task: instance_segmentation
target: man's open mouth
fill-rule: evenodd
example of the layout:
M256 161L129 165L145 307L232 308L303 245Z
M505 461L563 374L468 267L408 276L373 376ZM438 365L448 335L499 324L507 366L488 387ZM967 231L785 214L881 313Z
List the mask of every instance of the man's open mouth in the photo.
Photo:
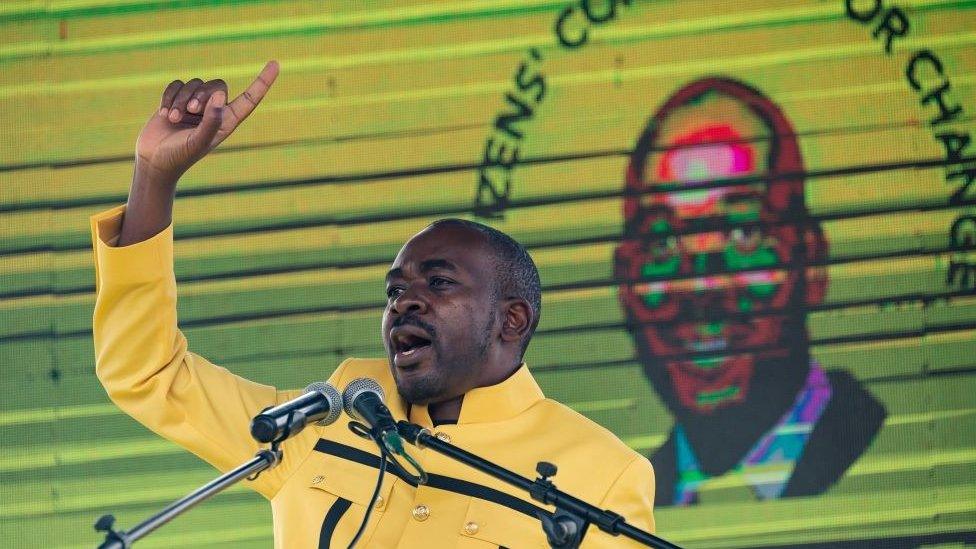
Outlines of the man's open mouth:
M431 343L429 339L423 337L406 334L402 334L394 337L394 346L397 353L406 356L410 356L419 350L430 345Z
M394 366L401 367L411 366L417 363L430 350L432 343L431 338L424 332L418 328L406 326L402 328L394 329L391 334L391 341L394 352Z
M724 337L713 337L709 338L700 338L697 340L685 341L684 344L685 350L692 352L708 352L721 351L728 348L728 339Z
M688 409L703 412L710 412L720 407L744 402L747 395L753 373L753 358L747 354L731 357L719 357L707 360L710 365L696 364L691 361L676 361L668 363L668 369L679 401Z

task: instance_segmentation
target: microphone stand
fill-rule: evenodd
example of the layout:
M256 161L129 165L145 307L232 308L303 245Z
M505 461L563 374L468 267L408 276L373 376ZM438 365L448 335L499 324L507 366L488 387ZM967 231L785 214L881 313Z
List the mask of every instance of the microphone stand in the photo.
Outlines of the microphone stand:
M102 516L95 524L95 530L106 532L105 540L97 549L128 549L136 541L144 537L201 502L222 491L243 479L254 480L261 472L274 467L280 463L283 453L278 447L282 439L272 442L270 449L262 449L250 460L197 489L186 496L170 504L159 512L140 523L127 532L112 529L116 517L110 514Z
M402 437L420 448L429 448L443 455L456 460L528 492L532 498L545 504L556 506L556 512L551 515L543 510L537 513L550 546L554 548L578 548L589 524L594 524L599 528L615 536L622 535L648 546L660 549L680 549L680 547L626 523L625 517L608 510L601 510L594 506L557 489L550 479L557 471L556 465L545 462L539 462L536 469L540 476L533 481L433 436L428 430L417 425L401 420L398 424L398 431Z

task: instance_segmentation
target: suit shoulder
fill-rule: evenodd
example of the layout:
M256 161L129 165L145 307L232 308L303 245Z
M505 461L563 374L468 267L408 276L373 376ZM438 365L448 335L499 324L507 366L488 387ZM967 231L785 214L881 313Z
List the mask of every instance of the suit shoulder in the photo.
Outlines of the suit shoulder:
M559 487L591 502L614 507L615 511L622 512L631 520L652 509L655 488L655 475L650 460L630 447L609 430L567 406L551 399L544 399L533 407L537 416L535 420L557 433L549 439L552 445L547 449L564 476ZM646 528L653 528L653 519L650 515L647 520L639 521Z
M337 372L342 371L342 377L346 379L351 379L355 377L370 377L374 379L379 379L383 377L390 377L390 373L388 360L383 358L356 358L348 358L339 365Z
M386 391L395 385L386 359L366 358L348 358L339 364L329 378L328 382L341 391L354 379L364 377L376 380Z
M551 421L572 433L573 442L592 451L600 451L602 456L613 457L629 464L635 457L643 457L625 443L611 431L568 406L552 399L546 398L537 405L542 413L548 416L547 421Z

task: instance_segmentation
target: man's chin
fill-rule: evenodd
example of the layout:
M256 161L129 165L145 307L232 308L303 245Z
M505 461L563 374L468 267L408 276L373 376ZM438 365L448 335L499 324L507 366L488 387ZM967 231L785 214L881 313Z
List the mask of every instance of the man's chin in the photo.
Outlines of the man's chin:
M443 393L442 383L431 371L420 371L420 367L408 368L404 369L393 367L393 376L399 393L404 400L411 404L426 405L437 400L438 396Z
M667 366L673 389L681 406L692 413L709 414L721 409L741 404L746 400L751 379L754 373L752 357L747 356L728 357L715 365L706 369L695 365L689 361L671 361Z
M725 387L700 391L693 395L693 400L683 401L683 403L690 413L696 414L707 415L726 410L742 405L745 401L743 388L735 385L730 385Z

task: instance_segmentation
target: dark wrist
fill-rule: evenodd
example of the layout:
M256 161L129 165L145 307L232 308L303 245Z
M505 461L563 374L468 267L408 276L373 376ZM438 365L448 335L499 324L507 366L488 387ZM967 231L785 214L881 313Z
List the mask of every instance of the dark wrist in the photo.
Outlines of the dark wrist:
M130 190L120 235L117 245L124 246L145 240L157 234L171 223L176 184L178 177L167 175L137 161Z
M163 172L153 167L148 163L137 158L134 168L132 185L134 189L137 185L145 190L164 191L174 192L180 175Z

